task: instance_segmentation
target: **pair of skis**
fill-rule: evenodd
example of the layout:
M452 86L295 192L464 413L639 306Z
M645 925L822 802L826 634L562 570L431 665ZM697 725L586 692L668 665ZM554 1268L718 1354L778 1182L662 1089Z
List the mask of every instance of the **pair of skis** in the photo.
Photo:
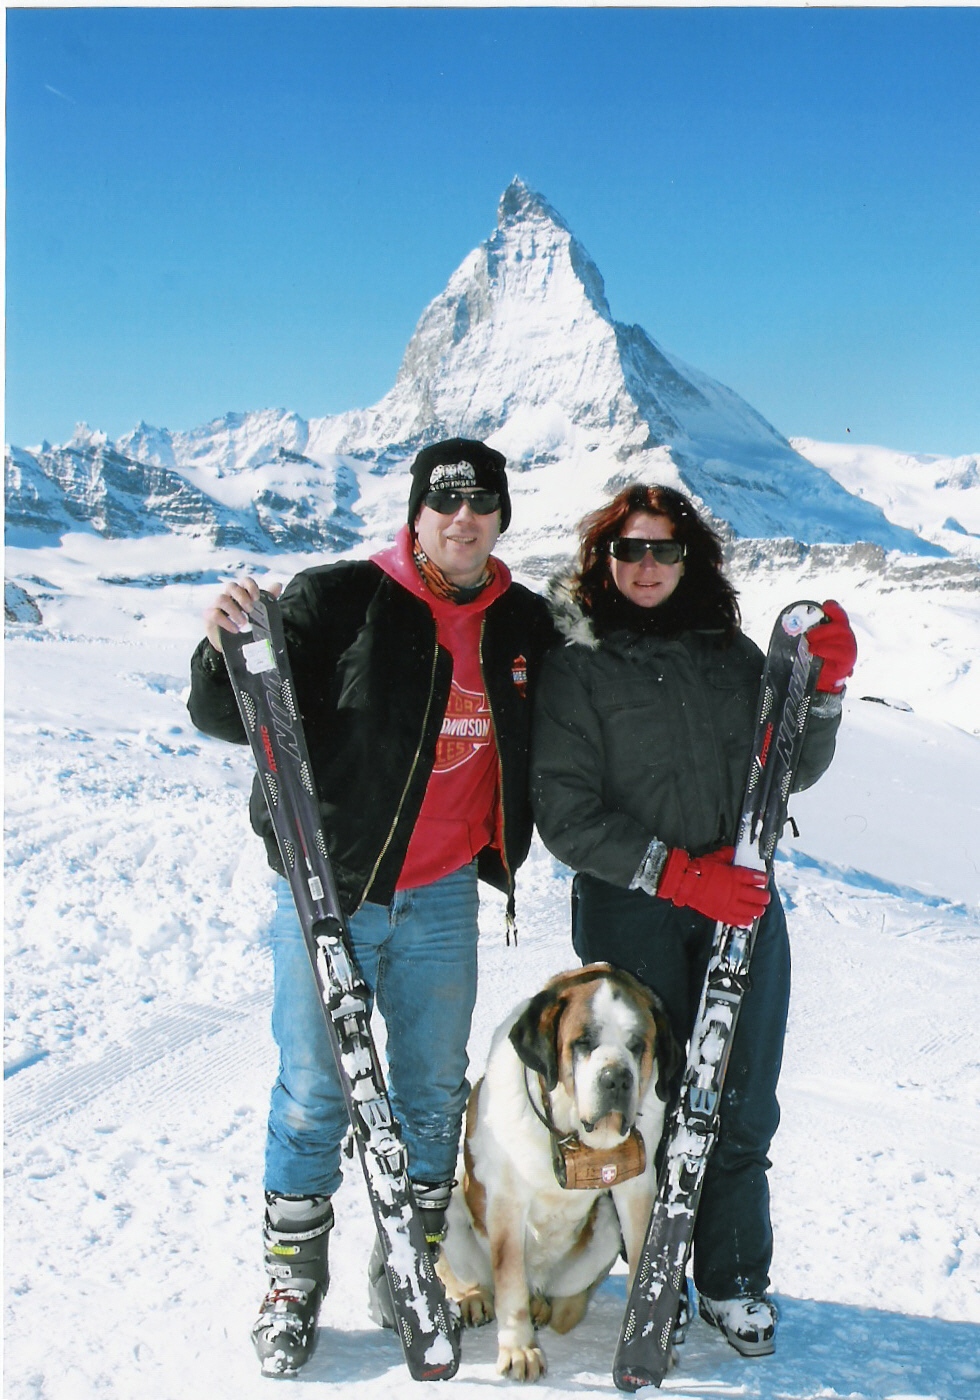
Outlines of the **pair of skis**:
M251 634L229 634L224 643L227 666L261 781L311 960L382 1247L405 1360L414 1379L449 1379L459 1367L459 1322L436 1276L407 1173L407 1158L392 1114L370 1027L369 994L354 962L329 860L277 602L263 592L250 611ZM668 1366L706 1164L717 1137L722 1089L759 921L747 930L718 923L677 1107L671 1120L659 1188L627 1306L613 1368L615 1385L626 1392L661 1383ZM825 618L818 604L800 601L783 610L774 627L761 684L752 754L737 834L735 863L770 871L783 824L820 662L810 654L805 633Z
M260 779L307 946L383 1253L399 1336L407 1367L415 1380L449 1379L457 1370L460 1356L459 1321L436 1275L407 1171L407 1157L390 1105L370 1026L370 996L350 950L346 921L338 896L322 829L321 816L289 662L278 603L263 591L250 611L251 633L228 634L223 641L226 663Z
M632 1392L646 1385L659 1386L669 1367L674 1329L686 1284L686 1269L706 1166L718 1135L722 1091L742 999L747 988L750 962L759 921L746 929L717 924L677 1105L670 1120L658 1191L626 1309L612 1374L617 1388ZM806 632L826 617L816 603L798 602L781 611L774 627L761 684L752 754L737 834L734 863L771 872L775 849L786 819L789 795L800 754L806 722L821 663L807 647Z

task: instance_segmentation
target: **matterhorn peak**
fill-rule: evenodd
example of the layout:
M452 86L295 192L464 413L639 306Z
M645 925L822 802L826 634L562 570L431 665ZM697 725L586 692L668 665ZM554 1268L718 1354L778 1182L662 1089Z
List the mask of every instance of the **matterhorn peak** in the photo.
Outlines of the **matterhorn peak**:
M567 234L571 232L564 219L540 193L531 189L520 177L516 175L499 200L497 215L498 229L523 221L535 219L552 223Z
M562 288L563 297L583 295L593 311L605 321L613 321L601 274L585 248L574 236L566 221L543 196L516 176L502 196L498 206L498 231L485 246L499 281L506 270L511 284L516 283L525 297L546 292L551 299L556 288Z
M426 442L454 436L491 439L521 471L555 467L566 496L573 482L592 480L599 469L608 481L632 478L663 482L687 489L736 535L759 538L788 535L800 540L848 540L856 515L864 538L889 547L920 547L914 536L891 526L873 506L857 501L801 457L773 427L734 392L665 352L641 327L614 320L599 269L562 216L518 175L499 199L496 230L464 259L440 294L426 308L407 347L395 386L373 408L344 416L321 440L331 448L395 465Z
M560 216L542 196L516 177L500 199L497 230L464 260L440 295L426 308L407 347L395 387L377 406L372 431L392 442L412 444L441 435L485 437L503 428L517 406L533 411L543 408L566 427L589 425L598 434L619 418L627 436L648 434L630 405L613 406L621 395L616 334L599 270Z

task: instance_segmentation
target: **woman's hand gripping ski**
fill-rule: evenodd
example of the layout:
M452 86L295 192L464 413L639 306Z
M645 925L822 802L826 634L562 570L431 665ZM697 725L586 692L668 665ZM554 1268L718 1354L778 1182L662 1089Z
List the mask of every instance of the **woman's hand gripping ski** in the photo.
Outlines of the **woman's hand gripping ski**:
M770 901L767 871L733 865L734 847L725 847L699 857L692 857L681 848L670 849L655 892L660 898L670 899L676 907L688 907L718 922L737 927L747 927L763 914Z

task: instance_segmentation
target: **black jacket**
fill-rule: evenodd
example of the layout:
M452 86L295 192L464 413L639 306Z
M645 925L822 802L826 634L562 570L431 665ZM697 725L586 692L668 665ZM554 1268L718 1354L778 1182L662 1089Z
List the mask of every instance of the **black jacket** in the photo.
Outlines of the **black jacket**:
M564 595L559 616L568 644L553 649L546 662L537 692L532 765L532 796L536 825L545 844L563 863L622 887L629 887L654 839L697 855L734 843L754 733L754 719L764 659L759 648L739 631L729 645L721 632L688 630L671 637L616 631L599 641L586 617ZM841 706L837 696L819 696L811 709L794 790L807 788L825 771L833 756Z
M436 623L427 605L369 561L339 563L307 569L291 580L282 597L284 627L337 886L348 915L366 899L383 905L391 900L430 775L452 678L452 658L436 641ZM514 583L486 609L481 646L481 658L499 758L505 859L489 846L478 857L479 876L512 895L514 873L527 855L533 826L527 785L531 702L542 656L556 637L544 599ZM246 740L222 657L204 640L192 657L189 709L194 725L207 734L237 743ZM283 869L260 785L256 780L250 801L251 824L265 842L270 865Z

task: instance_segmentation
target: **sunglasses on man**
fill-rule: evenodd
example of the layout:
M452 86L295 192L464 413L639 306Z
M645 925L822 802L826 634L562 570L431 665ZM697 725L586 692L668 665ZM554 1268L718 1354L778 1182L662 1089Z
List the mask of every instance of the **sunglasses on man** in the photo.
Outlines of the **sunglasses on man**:
M501 498L499 493L493 491L480 489L469 491L463 491L437 488L427 492L424 498L424 505L442 515L455 515L465 502L475 514L483 516L491 514L500 508Z
M617 537L610 542L609 551L612 556L619 561L634 564L640 563L646 553L650 554L656 562L666 565L673 565L682 561L686 553L685 545L675 540L648 539L637 537Z

